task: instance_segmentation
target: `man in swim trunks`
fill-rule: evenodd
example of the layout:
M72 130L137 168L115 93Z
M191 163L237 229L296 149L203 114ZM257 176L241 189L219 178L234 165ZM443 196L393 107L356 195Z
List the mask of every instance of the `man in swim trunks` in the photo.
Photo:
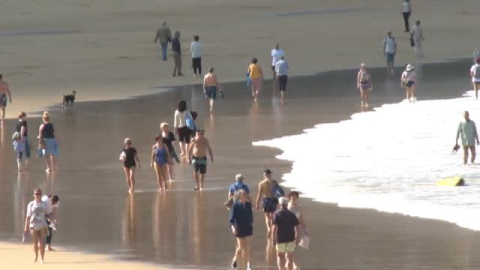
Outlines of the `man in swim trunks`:
M206 97L209 101L210 109L210 113L212 113L214 108L214 102L216 98L217 94L217 91L221 90L220 89L220 85L217 77L214 73L214 69L212 66L209 70L209 73L206 74L204 78L204 93Z
M196 137L191 141L187 156L189 160L189 164L194 164L194 176L196 183L194 190L199 190L203 189L203 185L207 168L207 150L210 157L212 163L214 159L213 156L213 152L208 140L204 135L204 129L198 129L196 133Z
M460 122L457 132L456 141L456 145L458 145L458 141L459 137L461 137L464 154L463 160L466 165L468 161L468 151L470 148L471 156L471 163L473 164L475 160L476 156L475 141L480 144L476 127L474 121L470 120L468 111L464 111L464 117L465 121Z
M0 117L1 122L0 124L3 125L4 125L5 115L6 112L5 112L7 104L7 101L9 100L10 103L12 103L12 99L10 90L8 85L7 82L3 81L3 76L4 75L0 74L0 103L1 119ZM8 96L8 100L7 97L7 95Z
M262 198L263 207L263 211L265 215L265 220L267 228L267 236L269 239L271 235L272 225L272 221L273 213L277 210L278 200L273 196L272 191L273 187L276 185L276 181L272 179L272 173L270 169L264 169L264 180L261 181L258 186L258 191L256 199L256 209L259 210L260 201Z

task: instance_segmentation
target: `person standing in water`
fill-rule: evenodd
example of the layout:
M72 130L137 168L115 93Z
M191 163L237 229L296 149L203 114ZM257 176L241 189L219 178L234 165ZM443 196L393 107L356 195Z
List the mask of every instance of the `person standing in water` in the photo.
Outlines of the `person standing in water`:
M38 254L40 250L41 263L44 263L45 247L45 241L47 233L47 221L48 213L52 212L49 208L48 204L42 201L42 193L41 189L35 189L33 194L35 199L28 204L24 228L24 236L30 233L32 238L35 257L34 258L34 262L37 262L38 258Z
M235 195L237 198L231 209L229 219L232 232L235 237L236 237L237 243L235 254L232 260L231 266L236 269L238 265L238 261L241 260L241 265L246 265L246 269L249 269L251 248L251 240L253 233L253 216L252 205L248 198L248 195L246 191L240 188ZM243 257L243 260L240 258Z
M262 89L263 79L263 73L261 68L259 64L258 65L258 60L257 58L253 58L251 63L248 68L247 72L251 81L252 95L255 101L257 100L260 93Z
M414 69L416 68L412 65L408 63L405 70L402 74L401 79L401 84L405 87L406 91L406 99L410 102L415 102L416 100L415 92L417 85L417 75Z
M152 147L151 163L151 167L155 169L158 184L159 188L159 191L167 190L168 188L167 180L168 170L168 163L172 164L170 154L165 144L164 144L161 136L156 136L155 143Z
M285 56L285 55L284 51L280 48L278 41L275 45L275 46L271 51L272 65L273 81L272 79L273 87L274 91L278 91L278 78L277 76L278 74L276 70L276 63L281 60L279 59L283 56Z
M12 96L7 82L3 81L3 76L4 75L0 74L0 108L1 116L0 121L1 121L0 125L4 125L5 116L6 112L7 101L11 102L12 104ZM8 100L7 98L8 95Z
M196 137L192 141L188 151L188 155L189 163L194 165L194 176L196 184L193 190L203 190L205 177L207 170L207 151L210 156L210 159L213 164L214 158L212 149L208 140L204 135L205 131L203 129L199 129L196 133Z
M179 144L181 153L180 154L181 156L185 156L188 150L192 134L192 132L187 125L187 118L193 121L193 117L191 113L187 108L187 104L185 100L180 100L177 105L177 109L174 115L174 125L175 131L178 135L179 139Z
M361 105L365 107L368 107L369 97L369 93L372 88L371 79L371 77L369 73L366 68L366 66L363 62L360 67L360 69L357 75L357 87L360 91L361 99Z
M415 53L418 58L422 58L424 57L423 53L422 44L425 39L423 35L423 29L419 20L417 20L415 25L412 29L411 33L414 43L414 47Z
M199 37L200 36L196 35L192 38L195 40L191 43L190 50L192 61L192 68L194 73L194 77L197 77L197 72L199 77L202 75L202 65L201 60L203 53L203 46L201 42L199 41Z
M288 79L288 73L289 67L288 63L285 59L285 56L282 55L275 65L275 69L276 77L278 81L278 88L280 92L281 99L283 102L285 95L286 87Z
M22 172L23 170L28 164L30 156L30 148L28 138L28 131L26 117L26 112L20 112L18 116L19 120L16 125L16 131L18 135L18 138L14 140L13 145L15 150L17 154L17 160L18 172Z
M411 15L412 9L410 0L403 0L402 5L402 11L404 22L405 28L405 32L409 32L410 30L409 23L409 19Z
M476 58L475 63L471 68L470 71L470 75L472 79L472 83L474 88L475 94L476 99L478 100L478 92L480 88L480 58Z
M47 250L50 251L54 251L56 250L52 248L52 245L53 231L56 231L57 219L57 214L59 203L59 196L57 195L50 196L52 195L48 196L43 196L42 201L46 202L48 205L48 209L51 211L47 213L48 215L47 221L48 229L46 238L46 242Z
M456 145L458 145L458 139L461 138L463 150L464 150L463 162L466 165L468 161L468 149L471 153L471 163L473 164L475 160L476 156L475 141L478 145L480 143L475 123L470 119L468 110L463 113L464 121L460 122L457 130L456 141Z
M172 158L173 159L175 159L177 163L181 163L173 145L176 139L174 133L169 131L168 128L168 123L164 122L160 124L161 135L163 143L167 146L167 148L169 151ZM173 179L173 161L172 163L168 163L168 176L170 183Z
M267 229L267 238L271 237L273 213L276 211L278 204L278 200L274 196L272 192L273 188L277 184L275 180L272 179L272 173L270 169L264 169L264 179L259 183L258 187L258 191L256 199L256 203L255 208L259 210L261 200L263 205L263 210L265 217L265 221Z
M183 74L181 71L182 66L181 51L181 44L179 39L180 37L180 32L176 31L172 40L172 47L174 62L174 68L172 76L174 77L178 75L179 76L183 76Z
M124 145L125 147L122 151L120 156L120 160L124 163L123 165L126 178L128 187L128 193L131 194L134 192L135 182L135 174L137 163L139 169L141 166L140 161L137 154L137 150L132 146L132 142L130 138L126 138L124 141Z
M204 78L204 93L206 97L209 101L210 109L210 113L213 113L214 107L214 102L216 98L218 90L219 92L220 90L220 85L218 81L218 77L214 73L214 69L212 66L209 70L209 73L206 74Z
M167 53L168 43L172 41L172 36L170 28L167 26L167 22L165 21L164 20L161 27L157 30L154 42L155 43L158 41L160 43L162 50L162 55L163 61L167 61Z
M397 49L397 44L394 36L393 36L391 31L387 31L387 35L384 39L383 44L383 48L384 56L386 57L387 65L387 72L390 72L392 75L394 72L394 60Z
M51 172L58 169L56 165L56 158L59 154L59 146L56 139L53 125L50 121L49 113L44 111L43 116L43 122L39 128L39 144L42 148L43 155L45 159L47 169L46 170L47 172Z

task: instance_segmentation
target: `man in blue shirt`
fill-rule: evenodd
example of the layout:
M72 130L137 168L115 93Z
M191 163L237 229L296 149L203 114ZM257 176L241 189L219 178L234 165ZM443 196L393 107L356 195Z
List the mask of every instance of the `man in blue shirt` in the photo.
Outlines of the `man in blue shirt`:
M180 32L176 31L172 40L172 47L174 62L174 67L173 74L172 74L174 77L178 75L179 76L183 76L183 75L181 71L182 62L181 57L181 46L179 38L180 36Z
M236 182L229 187L228 195L227 196L227 200L224 205L230 210L231 206L235 203L235 193L240 190L244 190L248 202L251 202L250 191L248 186L247 185L243 183L244 178L242 174L237 174L235 178Z

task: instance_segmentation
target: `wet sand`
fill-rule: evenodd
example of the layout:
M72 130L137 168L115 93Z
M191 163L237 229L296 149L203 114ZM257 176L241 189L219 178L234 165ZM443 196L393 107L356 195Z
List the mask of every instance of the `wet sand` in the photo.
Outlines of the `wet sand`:
M252 147L253 141L300 133L304 129L319 123L336 122L348 118L352 113L360 111L360 100L355 85L356 69L324 73L318 76L292 78L289 83L286 102L282 106L276 97L272 98L270 82L265 83L265 89L258 104L254 104L243 82L224 85L226 98L217 102L217 110L214 116L209 116L206 102L198 85L180 87L163 93L129 100L79 103L71 110L52 112L52 119L59 137L61 155L58 173L45 174L42 160L33 160L28 172L17 176L10 136L15 121L9 121L1 137L0 154L0 239L17 243L21 238L25 207L31 199L31 189L42 186L46 193L60 194L61 199L59 231L53 236L55 244L75 250L113 255L116 259L152 262L162 265L172 265L176 268L225 269L229 265L234 249L234 239L228 227L227 212L223 206L228 187L237 173L243 173L255 196L257 183L265 167L272 169L277 180L290 169L290 163L273 159L277 152L271 149ZM375 211L348 209L303 200L302 204L307 214L313 243L310 251L299 250L298 257L302 269L462 269L479 264L475 251L480 241L478 234L443 222L425 220L381 213ZM199 112L198 126L206 128L206 135L211 141L215 155L215 162L209 165L205 191L193 192L192 168L184 163L175 165L175 180L169 192L158 193L153 171L148 166L151 147L160 122L172 122L176 101L185 99L192 110ZM470 85L464 73L470 65L469 60L435 65L417 66L421 78L418 99L459 97ZM118 157L125 137L131 137L144 167L138 170L136 192L132 197L127 195L124 177ZM384 69L372 70L374 89L371 102L373 106L401 101L405 94L399 87L398 76L386 78ZM252 266L256 269L275 268L275 258L272 247L266 245L263 215L256 211L255 217ZM31 138L36 135L39 119L29 119Z

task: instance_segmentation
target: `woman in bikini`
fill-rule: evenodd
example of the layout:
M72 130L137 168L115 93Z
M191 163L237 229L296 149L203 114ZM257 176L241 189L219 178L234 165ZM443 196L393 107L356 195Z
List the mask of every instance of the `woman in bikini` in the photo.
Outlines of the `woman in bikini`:
M363 62L360 67L360 69L357 75L357 87L360 91L361 97L361 105L365 107L368 107L369 96L369 92L372 88L371 79L371 77L369 73L366 68L366 66Z
M166 145L164 144L161 136L156 136L155 143L152 147L152 154L151 165L155 170L159 187L159 191L167 190L167 186L168 164L172 164L170 153Z

